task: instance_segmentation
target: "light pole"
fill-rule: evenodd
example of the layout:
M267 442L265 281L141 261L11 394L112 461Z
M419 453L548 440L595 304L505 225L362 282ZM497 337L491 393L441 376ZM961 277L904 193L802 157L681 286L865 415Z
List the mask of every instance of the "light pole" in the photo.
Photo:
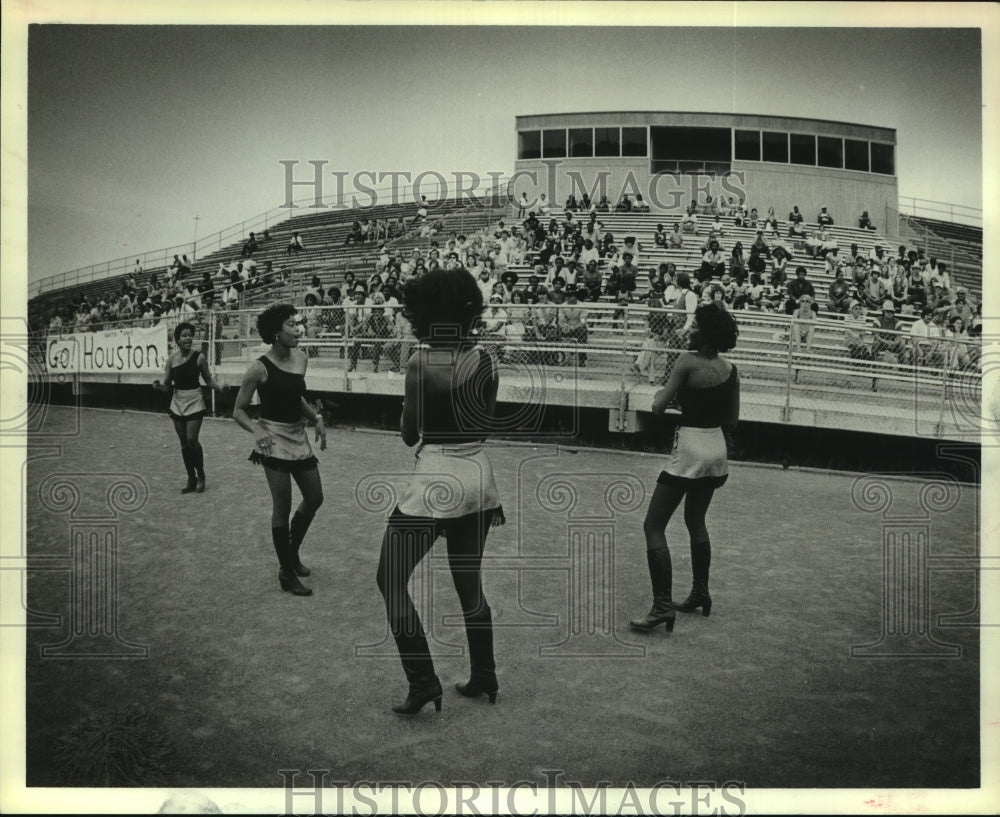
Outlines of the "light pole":
M194 240L193 245L191 262L194 263L196 254L197 242L198 222L200 218L197 214L193 219L195 223L194 230Z

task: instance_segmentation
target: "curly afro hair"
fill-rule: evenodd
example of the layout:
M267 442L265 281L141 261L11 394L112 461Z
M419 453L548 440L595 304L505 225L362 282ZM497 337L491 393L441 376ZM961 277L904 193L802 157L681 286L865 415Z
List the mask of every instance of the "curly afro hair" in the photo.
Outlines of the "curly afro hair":
M293 305L286 303L279 303L269 307L257 317L257 329L263 341L268 344L272 344L275 337L289 318L296 314L296 310Z
M438 270L432 270L406 282L403 289L403 314L410 322L417 338L425 342L441 344L454 343L467 340L472 329L484 309L482 294L473 276L464 269Z
M715 304L710 303L701 305L696 309L695 316L701 343L712 348L717 352L725 352L735 347L738 335L738 329L735 321L729 312Z

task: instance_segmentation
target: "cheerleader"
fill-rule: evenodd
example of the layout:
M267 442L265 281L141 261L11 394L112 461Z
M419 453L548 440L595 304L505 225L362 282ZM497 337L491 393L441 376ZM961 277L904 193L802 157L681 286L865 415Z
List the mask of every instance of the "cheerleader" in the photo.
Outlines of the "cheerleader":
M415 471L387 523L376 579L409 685L408 697L392 710L405 715L415 714L431 700L441 710L442 687L435 671L420 618L407 589L408 579L439 535L445 535L450 569L463 612L471 665L471 678L455 688L465 697L484 695L494 704L498 688L495 670L491 611L482 589L481 562L489 527L502 524L504 519L489 456L482 445L492 426L498 387L498 368L491 356L471 338L471 331L483 310L482 295L473 277L463 269L431 271L407 284L403 292L404 311L422 345L407 364L401 427L403 442L417 447Z
M324 500L317 462L305 431L304 418L315 424L315 437L322 451L326 449L327 439L323 416L305 400L305 376L308 358L297 346L302 331L301 320L291 304L276 304L265 310L257 319L257 331L271 349L250 365L245 374L233 409L233 418L241 427L255 436L255 447L248 460L263 466L272 499L271 533L279 564L279 582L282 589L298 596L309 596L313 592L298 580L311 573L299 560L299 549L316 512ZM293 477L301 492L302 500L289 522L292 501L291 482ZM255 423L247 412L254 391L260 398L260 417Z
M168 411L180 442L183 461L187 474L187 482L181 493L204 492L206 485L203 450L199 438L203 417L208 413L198 378L203 378L206 384L217 391L223 391L210 373L205 353L193 351L193 341L196 330L193 324L181 321L176 327L173 334L176 348L166 361L163 384L158 380L153 381L153 387L159 391L172 394Z
M680 404L682 414L666 469L660 473L644 522L648 564L653 590L653 606L645 618L630 621L633 629L647 633L663 623L669 633L674 628L675 611L692 612L700 608L704 617L710 614L712 603L708 588L711 547L705 519L715 490L726 482L728 474L726 439L722 431L735 429L739 412L739 379L735 366L719 354L734 347L738 333L735 322L729 313L713 304L704 304L697 308L689 337L688 352L678 359L664 388L657 392L653 401L653 413L661 416L675 398ZM672 601L672 571L670 554L665 535L666 525L683 498L684 518L689 534L694 581L691 593L683 603L675 606Z

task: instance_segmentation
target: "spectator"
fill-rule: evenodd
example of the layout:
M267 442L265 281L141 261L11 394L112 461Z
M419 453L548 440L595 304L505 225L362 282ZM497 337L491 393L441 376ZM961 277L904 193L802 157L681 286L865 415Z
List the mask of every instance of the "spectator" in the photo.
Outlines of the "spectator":
M910 352L900 333L901 327L895 316L895 307L891 300L886 300L882 306L882 312L878 320L878 329L882 330L875 333L872 349L873 358L884 362L897 363L908 363L910 359Z
M677 249L683 247L683 237L680 229L680 225L678 222L674 222L672 232L670 233L668 242L671 249Z
M774 248L771 259L770 285L775 288L783 287L787 279L787 263L793 256L782 246L780 245Z
M851 301L848 315L844 320L846 344L850 357L854 359L869 360L873 359L872 348L873 337L870 330L872 324L870 320L865 316L861 302L855 299Z
M883 303L887 294L881 280L877 269L873 268L870 272L868 277L860 294L867 308L873 310L879 309L879 305Z
M814 309L816 305L812 296L805 294L799 299L798 305L792 314L790 329L791 349L795 351L803 346L806 353L810 351L816 324L817 313Z
M480 336L491 336L496 339L501 336L509 318L509 314L503 307L503 301L502 296L496 295L491 295L488 302L488 306L482 316L481 321Z
M948 294L940 284L937 283L933 285L933 293L928 299L928 306L932 307L934 311L934 315L933 320L939 327L943 327L946 323L953 306L952 302Z
M725 262L724 257L717 240L712 240L709 246L709 250L703 255L698 276L699 281L704 282L716 277L721 278L725 271Z
M348 345L348 372L355 371L361 350L361 338L370 336L371 301L363 284L357 283L353 293L354 298L353 303L346 305L344 310L346 327L345 336L353 339Z
M673 333L672 329L673 317L665 308L662 291L653 290L648 294L646 305L649 310L646 315L647 335L638 354L631 366L630 373L651 382L662 382L668 373L666 365L670 357L670 345Z
M906 303L914 312L918 312L924 306L927 304L927 296L922 277L918 274L913 274L908 279L906 295Z
M824 205L821 209L817 217L817 224L821 227L831 226L835 223L832 217L828 212L827 209Z
M965 326L968 327L971 323L974 315L974 311L971 305L968 301L968 293L965 287L960 286L955 291L955 301L949 313L948 318L949 322L956 317L961 317Z
M596 261L590 261L587 265L582 277L582 285L585 291L584 297L589 300L594 302L598 301L600 297L603 280Z
M815 232L807 236L805 242L805 250L810 256L815 258L819 257L822 249L825 243L828 239L828 236L822 224Z
M731 253L729 264L729 271L731 276L741 285L747 276L747 266L743 251L743 247L742 242L737 241Z
M259 249L255 234L254 232L250 232L248 239L244 243L240 254L244 257L250 256Z
M662 223L659 223L654 234L654 243L656 247L667 249L668 244L668 235Z
M919 318L913 322L910 328L911 352L917 365L936 367L944 364L944 355L941 348L941 342L943 335L941 328L931 320L934 315L934 310L928 306L921 310Z
M773 207L769 207L764 222L764 229L772 233L777 233L778 229L778 223L775 212Z
M838 313L847 313L853 300L850 293L850 287L844 276L844 272L842 268L837 268L834 281L830 285L828 291L828 307L831 312Z
M293 232L293 236L290 240L286 250L286 254L296 254L302 251L304 247L298 232Z
M693 212L688 212L682 220L681 225L682 231L685 233L695 234L697 231L697 215Z
M868 211L864 211L858 221L859 229L872 230L873 232L876 228L875 225L871 222Z
M810 299L810 308L818 312L818 307L815 302L815 291L812 283L807 280L807 269L803 266L796 267L796 279L789 282L787 288L788 299L785 305L785 312L789 315L793 314L797 308L802 297L808 295Z
M618 295L624 295L631 300L631 293L635 291L639 274L639 270L633 263L633 258L632 254L625 251L622 255L623 262L618 269L619 280L618 289Z
M788 220L791 225L801 225L804 219L802 215L799 210L799 206L793 206L793 210L789 213Z
M903 312L903 308L907 303L908 280L905 272L905 268L897 266L896 270L890 281L888 294L894 302L899 312Z
M636 200L633 209L636 212L649 212L650 209L648 204L644 201L641 193L636 193Z
M757 230L755 239L750 248L751 257L758 255L760 256L769 258L771 255L771 248L764 238L762 230Z
M971 368L973 358L970 354L971 339L966 329L966 321L959 315L954 315L949 319L944 350L946 358L945 362L948 368L956 368L964 370Z
M674 314L670 323L670 331L671 345L675 348L685 348L698 304L698 297L691 289L690 276L685 272L680 272L675 276L674 285L678 293L671 307Z
M563 340L568 340L580 345L587 344L589 334L586 319L587 312L579 303L579 293L574 287L566 291L566 300L560 316L560 335ZM587 357L586 352L578 351L576 356L577 366L586 366Z
M939 262L937 274L932 276L932 283L936 281L941 286L944 291L949 292L952 288L952 282L950 276L947 271L947 265L943 262Z
M482 294L483 303L488 303L490 297L493 293L494 286L497 282L491 277L489 268L483 267L480 272L479 277L476 282L479 289Z

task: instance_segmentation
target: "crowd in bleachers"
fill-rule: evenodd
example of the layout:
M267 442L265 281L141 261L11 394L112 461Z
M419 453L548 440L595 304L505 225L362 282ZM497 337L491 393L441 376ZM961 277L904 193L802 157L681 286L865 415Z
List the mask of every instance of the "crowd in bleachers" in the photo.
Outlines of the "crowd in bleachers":
M370 245L374 260L358 280L350 271L341 279L318 270L300 297L309 337L349 336L376 339L374 349L386 348L390 367L399 368L402 348L412 341L401 307L403 285L430 270L463 267L478 280L487 309L480 332L486 337L539 344L554 343L587 344L589 332L588 303L614 304L613 320L621 320L630 304L646 309L649 334L645 348L683 348L694 311L699 302L713 302L723 309L765 314L789 322L785 337L794 349L810 351L818 325L835 321L843 353L853 359L966 367L976 366L982 309L962 286L954 286L946 265L917 248L899 247L894 255L878 241L841 247L832 215L823 207L809 224L796 206L780 221L771 206L764 216L734 199L691 202L680 218L666 218L646 235L613 235L603 219L649 211L641 197L594 201L569 197L557 217L542 195L530 210L523 198L515 217L470 232L446 231L442 219L430 218L425 202L411 219L385 217L353 220L342 243ZM200 281L191 280L191 265L186 256L146 280L139 261L116 297L92 302L82 292L68 308L51 316L49 331L87 331L128 322L150 325L162 318L192 319L203 311L238 308L245 295L290 281L289 271L274 268L272 259L260 266L253 256L272 241L269 232L248 235L237 260L219 264L214 276L203 268ZM292 231L286 252L294 255L305 249L300 233ZM867 213L861 213L857 228L875 232ZM357 364L357 347L348 347L349 367ZM404 236L420 244L403 248L398 240ZM811 269L823 278L822 285L810 280ZM649 355L636 361L642 371ZM627 232L639 233L632 220Z

